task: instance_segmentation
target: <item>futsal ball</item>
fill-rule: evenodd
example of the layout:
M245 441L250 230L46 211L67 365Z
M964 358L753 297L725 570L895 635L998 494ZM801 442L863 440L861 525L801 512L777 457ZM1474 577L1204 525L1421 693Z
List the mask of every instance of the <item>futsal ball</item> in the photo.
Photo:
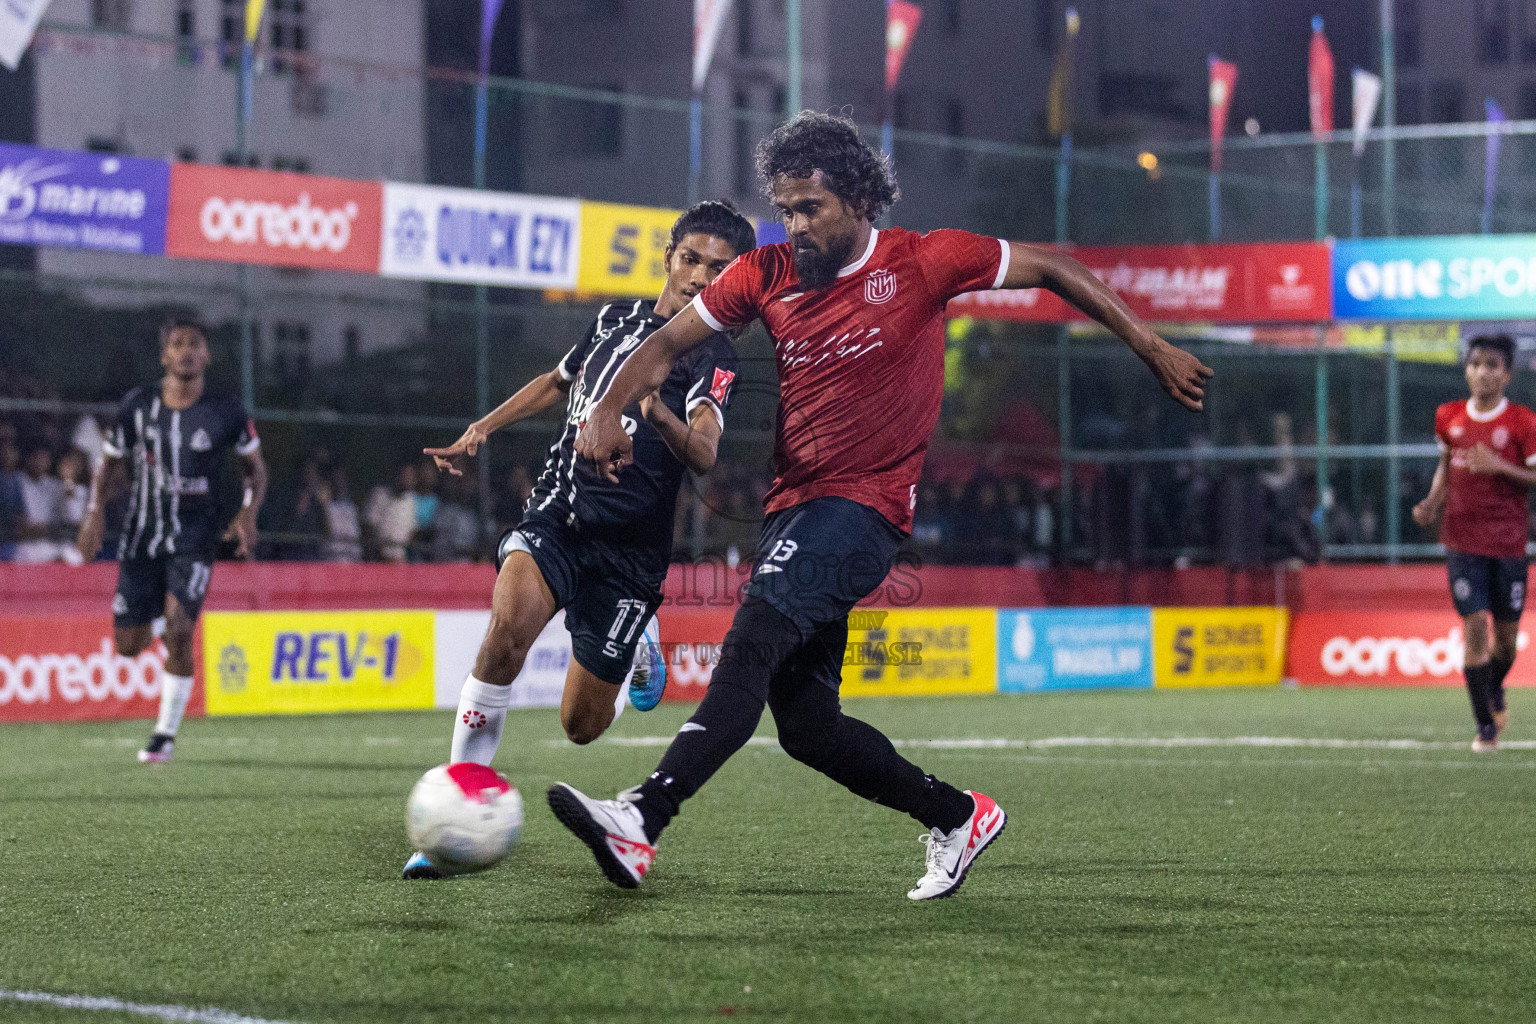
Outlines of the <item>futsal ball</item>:
M432 767L414 786L407 801L406 824L410 842L439 870L447 874L459 874L486 869L502 859L519 838L524 816L521 794L503 776L486 766L469 761Z

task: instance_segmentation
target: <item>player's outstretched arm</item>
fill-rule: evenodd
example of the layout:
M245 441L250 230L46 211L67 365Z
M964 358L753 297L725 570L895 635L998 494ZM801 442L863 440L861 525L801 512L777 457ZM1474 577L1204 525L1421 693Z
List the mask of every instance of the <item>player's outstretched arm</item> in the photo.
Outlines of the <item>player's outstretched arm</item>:
M686 423L677 417L654 392L641 401L641 412L674 454L688 469L697 474L708 474L717 460L719 440L723 433L720 421L713 408L707 403L697 405Z
M630 461L632 443L622 424L622 410L662 386L677 358L710 338L715 332L690 304L646 339L624 364L603 396L593 407L575 442L576 455L592 463L607 480L616 481L619 470Z
M86 509L77 535L76 548L87 562L95 559L103 544L105 524L105 507L120 491L125 481L124 461L122 457L107 456L93 474Z
M1429 527L1438 519L1447 496L1450 451L1442 451L1428 495L1412 509L1413 520L1423 527Z
M1203 408L1204 385L1215 373L1193 355L1166 342L1132 312L1113 290L1104 285L1082 264L1068 255L1046 248L1011 242L1009 268L1001 286L1008 289L1045 287L1106 327L1128 345L1147 365L1168 395L1191 410L1198 411Z
M473 457L491 434L514 422L533 416L563 399L572 385L556 369L534 379L482 419L471 423L457 441L445 448L424 448L422 452L433 457L438 469L457 476L463 474L457 462L464 457Z

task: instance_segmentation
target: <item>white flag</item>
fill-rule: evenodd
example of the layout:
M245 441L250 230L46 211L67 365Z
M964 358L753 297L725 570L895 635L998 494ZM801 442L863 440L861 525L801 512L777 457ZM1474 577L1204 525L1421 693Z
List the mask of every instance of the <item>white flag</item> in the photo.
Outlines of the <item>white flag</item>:
M692 78L692 88L695 93L700 92L703 88L722 26L730 5L730 0L694 0L694 44ZM1 5L10 0L0 0ZM743 16L748 16L748 12L744 11Z
M1357 67L1353 69L1352 86L1353 126L1353 149L1356 157L1362 156L1364 150L1366 133L1375 117L1376 110L1382 91L1382 78Z
M49 0L0 0L0 62L14 72L17 68L22 56L33 36Z

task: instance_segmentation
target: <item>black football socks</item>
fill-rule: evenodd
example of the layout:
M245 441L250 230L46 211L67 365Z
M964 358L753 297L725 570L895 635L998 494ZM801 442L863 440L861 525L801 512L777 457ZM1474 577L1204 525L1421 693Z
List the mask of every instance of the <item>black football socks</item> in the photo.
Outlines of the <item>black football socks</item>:
M1464 675L1474 716L1481 736L1485 729L1492 730L1494 725L1492 716L1491 693L1495 671L1494 664L1490 662L1477 666L1468 666L1464 668Z
M1491 709L1495 712L1503 712L1506 708L1504 682L1514 662L1514 657L1502 658L1496 656L1488 664L1493 670L1490 684L1489 699Z

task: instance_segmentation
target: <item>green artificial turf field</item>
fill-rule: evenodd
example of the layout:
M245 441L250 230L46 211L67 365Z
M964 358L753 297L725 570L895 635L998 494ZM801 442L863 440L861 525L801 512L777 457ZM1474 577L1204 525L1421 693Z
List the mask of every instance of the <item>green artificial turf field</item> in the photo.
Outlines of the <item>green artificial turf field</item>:
M289 1022L684 1021L736 1016L768 1021L1266 1021L1529 1020L1536 1016L1536 898L1531 869L1536 749L1472 756L1465 698L1456 690L1307 691L1271 689L861 701L849 707L899 739L1043 740L1056 744L907 748L926 769L997 797L1011 823L954 899L914 906L903 895L923 869L918 824L855 798L765 744L748 747L692 802L664 838L654 872L638 893L615 890L549 812L542 792L556 778L605 794L639 781L662 752L641 738L669 736L689 709L624 714L608 740L584 749L560 743L554 711L512 712L497 763L529 800L523 840L508 861L486 874L440 883L402 883L404 796L419 773L445 757L449 713L191 721L169 767L134 763L146 723L0 727L0 989L196 1007ZM1411 745L1150 745L1145 738L1242 736L1416 741ZM145 1017L0 1000L0 1021L143 1021ZM1514 740L1536 706L1514 693ZM1136 743L1090 746L1082 737L1119 737Z

